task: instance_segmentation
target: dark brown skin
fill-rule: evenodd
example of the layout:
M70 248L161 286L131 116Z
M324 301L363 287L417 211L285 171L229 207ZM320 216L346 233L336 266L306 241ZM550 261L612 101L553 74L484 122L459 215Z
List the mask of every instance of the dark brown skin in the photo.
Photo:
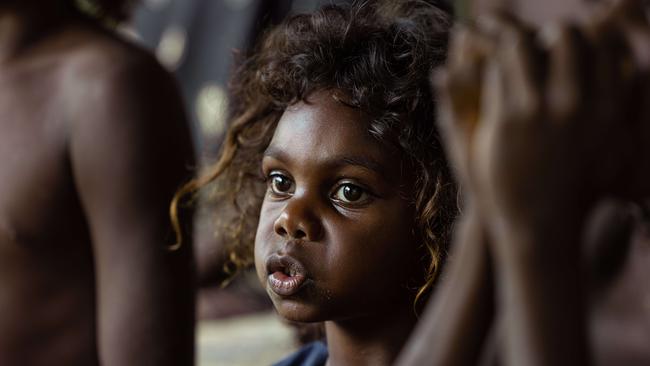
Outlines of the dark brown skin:
M440 284L431 300L437 306L428 306L424 315L420 318L417 328L400 357L398 364L419 365L477 365L484 356L485 340L493 324L494 307L492 301L493 284L492 271L485 234L476 210L467 210L468 214L461 218L454 242L455 247L452 255L448 260L447 267L441 275ZM435 323L435 328L429 325Z
M0 365L190 365L193 361L193 284L190 267L191 245L186 241L181 249L172 252L168 248L175 240L169 224L168 205L176 189L187 177L192 158L189 136L180 100L170 76L149 56L89 22L60 11L56 2L20 2L14 6L0 3L0 212Z
M638 214L631 246L625 245L629 238L622 235L610 242L623 259L623 266L605 284L587 275L581 234L591 208L605 195L640 201L647 197L648 131L647 106L648 90L647 65L630 39L648 39L648 28L634 16L644 12L623 5L593 16L578 30L564 26L547 29L542 36L543 50L549 61L545 67L537 63L535 47L521 27L502 18L485 18L477 29L469 29L457 34L446 75L440 81L446 113L440 124L446 130L448 151L454 158L460 177L473 205L489 235L488 246L494 262L499 312L503 316L501 358L507 365L647 364L650 358L647 345L650 341L650 319L647 306L648 287L646 282L648 265L647 231ZM414 343L404 356L402 364L416 364L414 360L435 361L455 356L459 346L427 349ZM435 329L451 315L457 316L459 309L444 311L441 300L437 299L428 311L438 315L429 319L420 332L438 334ZM447 277L447 281L470 282L471 273ZM455 332L467 332L472 324L456 322ZM591 227L596 239L607 232L601 228ZM456 364L477 364L471 360L462 360ZM483 244L478 240L474 246L479 253ZM635 88L632 80L641 82L642 88ZM462 309L469 300L455 304ZM534 78L542 74L543 84ZM640 107L639 113L627 113ZM464 54L464 59L452 57Z
M309 97L308 104L302 102L288 108L280 120L262 163L262 170L269 183L269 189L263 203L255 244L256 269L279 314L292 321L309 322L325 321L330 365L388 365L393 362L416 321L413 308L414 290L406 290L421 270L412 232L414 209L404 197L410 188L409 176L401 173L399 155L372 138L367 129L368 118L358 110L344 105L332 98L332 91L320 91ZM289 296L279 296L268 285L267 259L274 254L290 256L304 264L308 279L298 292ZM345 195L345 188L356 190L357 195Z
M613 1L615 0L547 0L543 1L517 0L469 0L471 11L470 15L474 18L487 14L497 9L506 9L515 14L524 21L532 25L540 26L550 21L567 20L583 20L588 14L595 2Z

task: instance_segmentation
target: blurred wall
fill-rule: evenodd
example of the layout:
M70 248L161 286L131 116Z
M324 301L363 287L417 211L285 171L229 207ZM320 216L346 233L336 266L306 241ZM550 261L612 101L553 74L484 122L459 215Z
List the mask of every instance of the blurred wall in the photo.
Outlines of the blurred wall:
M153 51L164 65L178 77L186 101L187 111L192 123L194 137L198 153L204 163L214 157L225 128L228 101L227 84L233 66L234 54L247 49L254 44L260 32L270 25L276 24L289 14L313 11L324 4L337 3L346 1L320 0L142 0L127 32L143 45Z

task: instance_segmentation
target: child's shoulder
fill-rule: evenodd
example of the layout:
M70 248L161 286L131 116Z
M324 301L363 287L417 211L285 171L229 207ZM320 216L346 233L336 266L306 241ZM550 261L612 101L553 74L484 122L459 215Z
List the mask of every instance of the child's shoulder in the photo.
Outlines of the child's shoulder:
M318 341L306 345L291 355L280 361L273 366L323 366L327 363L328 353L327 346L322 342Z

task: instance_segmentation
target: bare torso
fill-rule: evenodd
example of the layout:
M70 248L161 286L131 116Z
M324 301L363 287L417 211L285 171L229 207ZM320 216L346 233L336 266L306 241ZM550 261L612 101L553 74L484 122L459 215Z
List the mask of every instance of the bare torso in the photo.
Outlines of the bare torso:
M85 164L95 164L84 154L97 155L98 170L111 159L100 146L95 150L92 143L76 142L89 136L84 124L107 118L102 113L123 108L119 105L93 106L95 100L109 96L105 90L110 80L134 63L145 70L153 63L141 52L80 19L56 29L43 40L31 45L13 59L0 64L0 365L94 365L112 358L123 364L125 359L136 360L133 355L100 357L100 319L105 319L107 355L116 355L115 348L122 348L115 339L131 337L121 325L142 315L119 310L123 304L106 306L107 315L100 315L98 308L99 297L98 261L106 261L102 268L128 273L129 262L114 263L110 249L96 249L103 237L117 238L121 231L132 234L136 231L93 213L95 209L108 212L112 206L95 203L87 192L84 198L79 187L91 185L96 172L83 172ZM140 227L152 228L150 235L136 234L160 242L157 248L150 246L151 256L136 254L142 261L142 281L132 281L134 288L125 288L123 296L129 298L129 291L158 291L148 280L148 268L153 273L174 270L174 264L162 262L177 261L176 274L180 282L160 284L161 291L173 293L180 283L188 279L187 261L165 258L160 232L166 233L166 207L183 174L176 167L186 168L180 161L187 158L189 149L175 149L189 142L181 113L168 116L181 126L176 131L178 144L169 148L179 156L179 160L170 162L172 174L150 179L160 179L162 188L152 187L152 209ZM181 299L169 308L179 316L177 339L184 339L179 359L191 359L191 322L190 298L179 292ZM158 301L145 297L141 304L134 298L133 308L140 306L154 318L166 312L149 310L147 301ZM146 172L142 172L131 186L150 185ZM129 211L147 213L148 200L144 198L142 206L133 210L125 203ZM121 188L120 183L112 200L117 200L131 188ZM158 145L143 140L141 149L161 149ZM90 224L91 215L106 223ZM139 342L133 342L134 347L142 347L143 354L149 351ZM104 275L104 283L121 283ZM105 132L99 129L97 138L101 141ZM102 283L112 295L117 291ZM112 173L107 173L107 177L97 177L106 182ZM116 301L112 297L104 296L106 302ZM113 228L103 229L103 225L115 224ZM133 132L126 136L138 141ZM116 149L131 151L117 144ZM151 321L145 320L145 326L151 327ZM115 180L126 181L116 174ZM187 294L193 293L188 284ZM116 155L118 161L125 156ZM152 103L153 98L142 103Z
M0 167L0 310L0 364L41 364L58 362L62 365L86 365L98 363L95 348L94 274L90 240L72 176L67 147L68 127L61 103L66 103L61 88L62 65L55 58L31 64L3 67L0 71L0 153L2 157Z

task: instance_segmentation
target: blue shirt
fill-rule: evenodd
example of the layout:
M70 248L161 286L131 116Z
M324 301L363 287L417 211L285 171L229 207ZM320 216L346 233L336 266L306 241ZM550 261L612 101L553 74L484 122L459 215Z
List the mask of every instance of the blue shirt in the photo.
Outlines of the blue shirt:
M304 346L296 352L275 364L272 366L325 366L328 356L327 346L322 342L316 341L318 342L313 342Z

